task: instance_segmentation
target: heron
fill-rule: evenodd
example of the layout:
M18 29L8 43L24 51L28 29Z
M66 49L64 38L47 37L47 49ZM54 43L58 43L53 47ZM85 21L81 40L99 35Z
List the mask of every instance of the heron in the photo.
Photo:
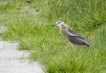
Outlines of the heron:
M89 42L80 34L74 31L66 25L64 21L60 20L59 20L54 24L52 25L54 26L58 26L60 29L60 31L63 37L67 39L72 45L73 43L72 47L73 45L73 49L75 45L81 45L89 47L91 46L90 42Z

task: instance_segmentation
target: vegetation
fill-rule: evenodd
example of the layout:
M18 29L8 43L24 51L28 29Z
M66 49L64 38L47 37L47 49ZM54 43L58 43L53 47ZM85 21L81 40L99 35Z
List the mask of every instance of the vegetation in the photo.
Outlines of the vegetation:
M57 0L59 1L53 0L40 0L36 1L32 0L32 3L27 3L26 0L9 0L4 3L5 4L0 4L0 25L4 25L7 26L8 30L3 34L0 36L5 40L14 40L18 42L19 44L19 49L22 50L32 50L31 54L29 58L34 61L38 61L44 66L41 68L44 68L45 72L50 73L102 73L106 72L106 50L105 52L106 45L105 47L106 40L105 35L106 37L106 1L104 0ZM53 24L58 20L64 20L64 22L74 30L80 33L88 39L92 44L91 48L81 46L79 51L78 49L73 50L69 43L60 35L59 30L57 27L52 27L52 23ZM4 2L4 0L1 0L0 2Z

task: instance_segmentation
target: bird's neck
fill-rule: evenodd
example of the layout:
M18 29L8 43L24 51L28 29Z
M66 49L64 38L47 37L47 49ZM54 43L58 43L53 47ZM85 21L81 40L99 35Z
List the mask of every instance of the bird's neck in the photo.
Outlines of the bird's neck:
M66 24L62 24L64 25L61 25L61 29L68 29L67 25Z
M68 28L66 24L62 25L61 26L60 31L62 32L66 32L64 33L68 32Z
M63 25L60 29L60 31L63 36L68 39L68 27L65 25Z

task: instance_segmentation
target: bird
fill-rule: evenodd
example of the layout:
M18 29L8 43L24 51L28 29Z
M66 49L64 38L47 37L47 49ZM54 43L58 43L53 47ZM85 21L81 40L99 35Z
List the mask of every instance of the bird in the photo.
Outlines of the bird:
M66 25L64 21L60 20L59 20L54 24L52 25L54 26L58 26L60 29L61 35L65 38L72 44L73 48L74 48L75 45L82 46L80 45L90 47L91 45L91 43L86 40L82 35L74 31Z

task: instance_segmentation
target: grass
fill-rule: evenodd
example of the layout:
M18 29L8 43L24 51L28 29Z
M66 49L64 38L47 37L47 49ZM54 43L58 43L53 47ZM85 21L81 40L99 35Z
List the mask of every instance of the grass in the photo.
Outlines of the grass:
M105 52L106 45L105 47L106 40L105 36L106 36L106 9L106 4L105 0L86 0L88 1L83 0L77 1L79 0L67 0L59 1L61 0L56 1L52 0L48 0L42 1L43 0L36 1L32 0L34 1L31 3L26 3L26 0L20 1L22 0L10 0L6 3L8 4L0 5L0 25L4 25L7 26L8 30L3 34L0 36L5 40L14 40L18 42L20 46L19 47L20 50L32 50L31 54L29 58L34 61L38 61L44 66L41 68L44 68L45 72L50 73L102 73L106 72L106 50ZM73 50L69 43L60 35L59 30L57 27L52 27L52 24L56 22L54 21L60 20L60 19L65 21L71 28L85 36L92 44L93 45L89 48L80 46L80 50Z

